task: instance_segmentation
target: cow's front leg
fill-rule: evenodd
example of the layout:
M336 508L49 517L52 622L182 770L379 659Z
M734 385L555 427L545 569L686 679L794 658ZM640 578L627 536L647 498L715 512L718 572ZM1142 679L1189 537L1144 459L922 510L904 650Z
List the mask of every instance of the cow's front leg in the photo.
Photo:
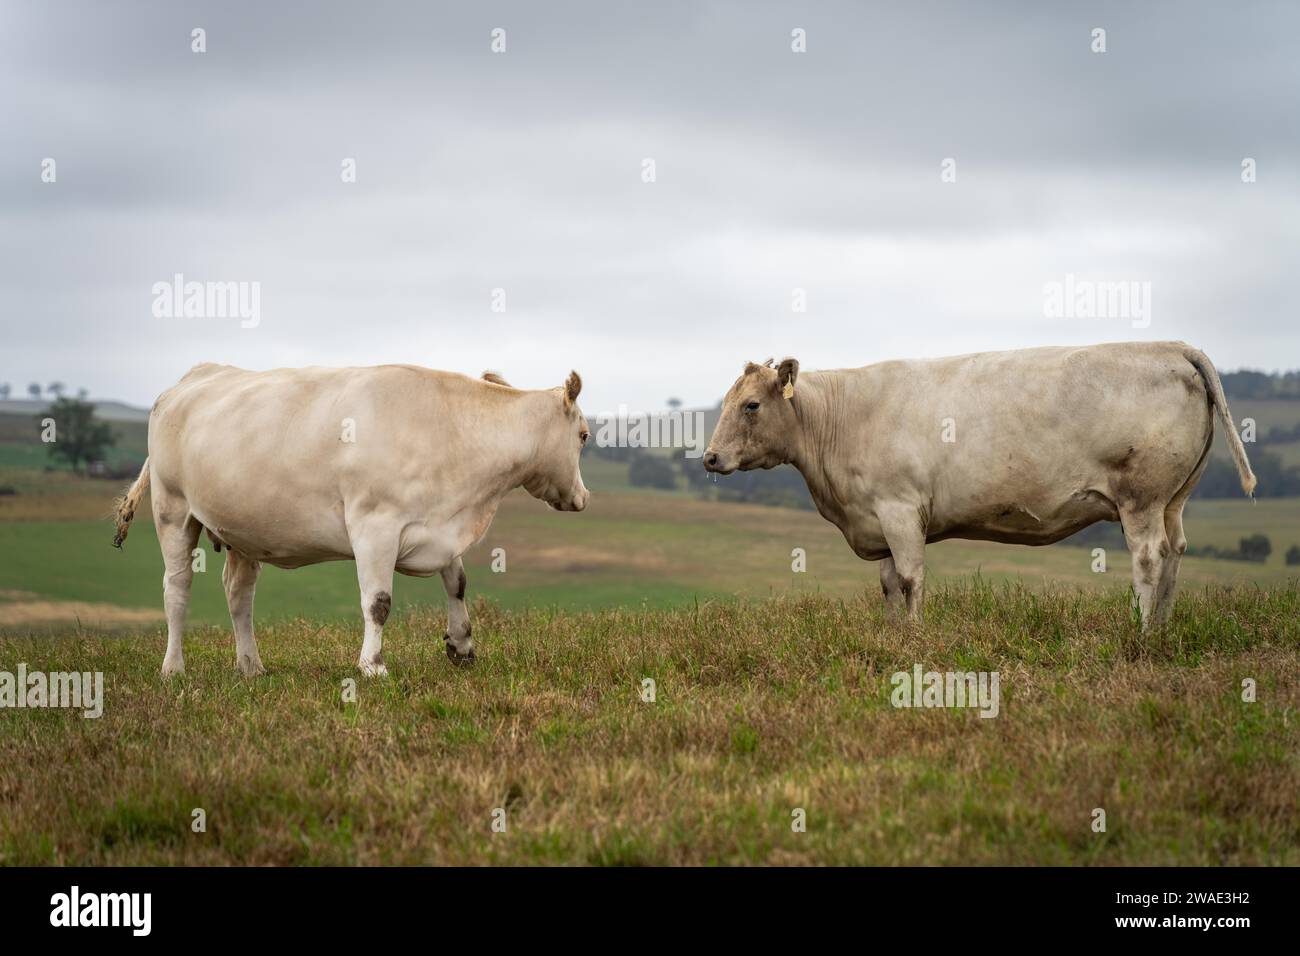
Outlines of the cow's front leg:
M387 672L382 656L382 630L390 612L392 600L391 593L398 544L396 532L389 534L379 528L355 534L352 544L357 566L361 603L365 625L365 635L358 664L359 669L367 676L386 676Z
M922 523L920 512L914 505L898 504L877 509L877 516L891 554L894 577L905 601L909 620L920 623L923 614L924 552L926 531Z
M447 657L457 665L473 664L475 657L471 626L465 601L467 580L461 557L457 557L446 567L442 569L441 574L448 600L448 628L445 637Z
M903 583L895 568L893 556L882 559L880 566L880 581L887 608L891 615L901 616L904 609L904 599Z

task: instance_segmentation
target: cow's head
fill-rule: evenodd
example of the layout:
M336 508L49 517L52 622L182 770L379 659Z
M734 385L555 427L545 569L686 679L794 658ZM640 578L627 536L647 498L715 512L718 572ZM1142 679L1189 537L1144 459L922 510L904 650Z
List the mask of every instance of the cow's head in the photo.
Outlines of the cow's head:
M791 403L800 363L787 357L779 365L747 363L743 373L730 388L724 399L720 418L703 457L705 470L722 474L759 468L771 468L791 460L791 442L799 424Z
M552 390L558 405L557 412L542 430L537 456L537 469L531 480L525 483L526 491L560 511L583 511L590 497L580 474L580 453L590 434L588 423L575 402L583 386L577 371L571 372L564 385Z

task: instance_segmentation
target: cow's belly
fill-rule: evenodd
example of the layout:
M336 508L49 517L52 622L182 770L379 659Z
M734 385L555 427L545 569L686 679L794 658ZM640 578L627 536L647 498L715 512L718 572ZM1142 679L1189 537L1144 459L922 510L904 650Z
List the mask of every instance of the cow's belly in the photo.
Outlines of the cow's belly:
M926 540L931 542L954 538L1031 545L1048 545L1061 540L1097 522L1118 520L1118 514L1112 502L1098 493L1080 491L1054 504L1044 506L1041 502L1025 505L1008 498L986 509L980 509L943 522L934 521Z
M281 500L256 503L246 498L237 504L208 501L189 502L192 513L219 542L261 562L284 568L295 568L328 561L354 559L354 547L345 518L345 503L307 496L292 504ZM494 502L461 508L451 519L417 516L438 511L431 507L400 507L389 501L386 520L371 525L372 533L397 539L396 572L414 576L430 576L441 571L485 534L497 509Z
M294 568L327 561L352 559L353 553L340 508L321 503L318 507L288 507L282 502L253 508L246 502L238 506L190 501L190 508L196 519L222 544L256 560L283 568Z

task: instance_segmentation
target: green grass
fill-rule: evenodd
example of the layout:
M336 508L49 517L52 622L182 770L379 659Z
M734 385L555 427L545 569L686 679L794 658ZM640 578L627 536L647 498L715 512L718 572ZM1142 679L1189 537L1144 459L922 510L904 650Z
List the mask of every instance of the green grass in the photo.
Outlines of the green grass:
M186 641L187 674L166 683L158 677L162 632L154 627L114 636L88 632L0 640L2 666L104 672L106 703L99 720L57 710L6 710L0 723L0 862L12 864L538 864L818 863L823 864L1300 864L1300 596L1295 589L1211 591L1185 595L1168 630L1143 636L1132 628L1123 594L1028 590L970 581L932 592L929 619L919 630L891 623L877 598L847 601L811 596L759 602L712 601L680 610L508 611L480 602L473 610L480 660L473 669L455 669L443 656L441 612L413 608L393 615L384 634L390 678L365 680L356 674L357 628L310 619L285 620L258 632L266 676L241 678L227 628L196 628ZM889 704L890 674L919 662L927 669L991 669L1001 674L1001 713L991 720L969 711L896 709ZM1256 703L1240 699L1243 676L1258 682ZM1090 830L1094 807L1107 810L1107 832ZM191 832L192 809L206 811L207 833ZM646 677L657 683L653 704L637 696ZM806 811L807 832L791 832L794 809ZM490 829L496 808L506 809L507 832ZM355 702L341 693L356 678Z

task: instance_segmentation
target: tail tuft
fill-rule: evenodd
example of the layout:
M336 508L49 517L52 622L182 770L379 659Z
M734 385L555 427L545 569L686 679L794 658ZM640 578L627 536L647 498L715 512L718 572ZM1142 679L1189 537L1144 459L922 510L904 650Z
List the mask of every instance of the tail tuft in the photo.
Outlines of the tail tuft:
M116 529L113 544L115 548L121 549L142 498L150 483L149 463L147 457L138 477L122 496L115 499L113 511Z

